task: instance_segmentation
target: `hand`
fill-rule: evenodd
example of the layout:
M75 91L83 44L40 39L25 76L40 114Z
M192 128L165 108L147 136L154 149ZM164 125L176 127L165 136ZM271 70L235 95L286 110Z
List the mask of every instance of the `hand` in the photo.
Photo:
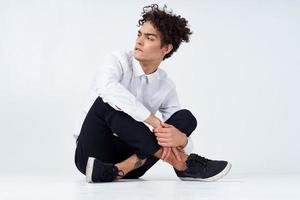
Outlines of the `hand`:
M178 161L182 161L180 154L180 153L184 151L180 148L176 147L173 147L171 148L173 153L175 156L175 157Z
M170 157L171 153L173 153L175 157L178 161L182 161L182 160L180 156L180 152L183 151L179 148L175 147L162 147L163 152L162 155L161 159L164 161L165 161Z
M157 139L159 145L160 145L164 147L179 147L183 148L187 143L187 136L172 125L165 123L161 122L161 127L154 128L153 131Z
M162 151L163 151L162 155L161 160L166 161L169 157L171 153L171 148L169 147L162 147Z

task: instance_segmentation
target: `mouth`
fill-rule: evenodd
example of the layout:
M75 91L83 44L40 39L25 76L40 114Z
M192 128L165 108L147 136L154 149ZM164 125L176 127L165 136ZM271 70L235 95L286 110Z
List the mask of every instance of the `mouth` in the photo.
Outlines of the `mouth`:
M138 48L135 48L135 51L139 51L144 52L140 49Z

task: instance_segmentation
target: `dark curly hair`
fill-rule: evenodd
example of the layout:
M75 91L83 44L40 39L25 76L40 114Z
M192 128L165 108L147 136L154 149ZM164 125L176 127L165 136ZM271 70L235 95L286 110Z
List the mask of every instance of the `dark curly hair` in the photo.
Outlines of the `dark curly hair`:
M184 18L179 15L172 14L172 10L167 12L166 7L168 6L164 5L163 9L159 9L158 4L151 4L153 5L143 7L143 12L141 13L142 19L138 20L138 27L142 26L145 22L149 22L160 32L162 37L161 40L161 47L167 44L173 44L173 49L167 54L166 54L163 60L170 57L174 52L176 52L182 42L189 42L189 38L192 33L188 26L188 21Z

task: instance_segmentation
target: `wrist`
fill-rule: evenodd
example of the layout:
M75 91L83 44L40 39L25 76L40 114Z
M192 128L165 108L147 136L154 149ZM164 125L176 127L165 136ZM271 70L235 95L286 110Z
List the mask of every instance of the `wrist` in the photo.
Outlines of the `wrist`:
M182 149L186 147L188 143L188 139L186 135L183 133L182 134L182 142L180 146Z
M155 128L160 127L161 127L161 124L160 119L155 116L155 115L152 114L144 121L153 127Z

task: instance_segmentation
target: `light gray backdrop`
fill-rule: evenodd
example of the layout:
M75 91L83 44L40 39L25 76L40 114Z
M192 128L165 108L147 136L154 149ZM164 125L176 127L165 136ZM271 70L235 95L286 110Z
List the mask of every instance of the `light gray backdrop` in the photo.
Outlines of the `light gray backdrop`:
M187 18L194 33L190 43L182 45L172 57L164 62L161 66L177 84L178 92L182 106L191 110L198 119L198 127L192 136L195 146L194 151L211 158L230 160L233 164L232 173L297 173L300 168L299 148L300 76L299 38L300 32L300 1L261 1L257 0L241 1L181 1L160 1L159 5L167 4L174 12ZM114 1L79 0L17 1L1 0L0 7L0 173L53 174L62 174L79 175L73 163L75 142L72 136L79 112L96 69L105 55L113 50L133 47L138 28L136 26L143 6L148 5L154 1ZM170 167L161 162L149 174L173 174Z

